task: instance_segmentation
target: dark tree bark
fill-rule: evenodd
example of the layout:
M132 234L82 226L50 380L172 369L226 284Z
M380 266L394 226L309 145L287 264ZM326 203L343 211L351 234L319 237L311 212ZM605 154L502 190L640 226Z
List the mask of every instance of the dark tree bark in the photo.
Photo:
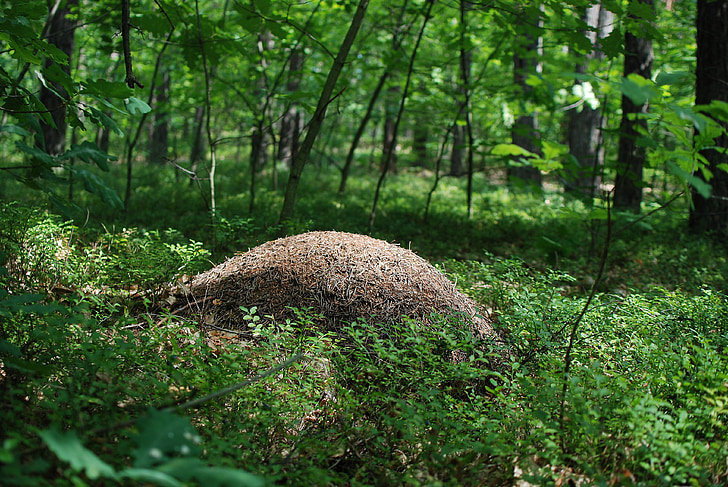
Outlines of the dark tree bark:
M636 143L639 136L637 127L646 127L646 121L642 118L632 119L636 115L645 114L648 110L648 104L637 106L628 96L622 96L622 114L617 165L617 172L614 189L613 202L615 208L626 210L639 213L642 199L643 175L643 168L646 157L646 150ZM651 40L644 36L627 31L625 37L624 76L636 74L650 80L654 58ZM632 1L654 6L653 0L630 0ZM650 20L642 19L643 23Z
M542 39L540 35L541 25L540 10L538 5L526 5L522 20L517 27L520 31L514 47L514 83L521 88L525 100L530 99L533 88L525 83L529 74L536 74L542 72L542 66L540 60L542 48ZM517 118L512 129L512 143L533 153L540 154L541 149L538 120L538 114L535 110L533 113L522 115ZM508 168L508 177L509 181L519 180L533 186L540 187L542 183L542 176L539 169L527 165L513 166Z
M303 119L296 104L291 103L282 117L280 129L278 151L278 160L285 162L289 167L295 157L298 149L298 140L303 128ZM294 48L291 54L289 65L289 77L287 83L287 89L288 93L294 93L299 90L301 71L303 67L303 54L300 48Z
M59 83L51 82L52 88L59 93L61 97L43 85L40 90L39 99L50 112L53 124L48 124L41 122L41 129L43 134L44 148L50 155L58 155L64 153L67 127L66 116L66 104L68 93ZM55 46L68 56L68 64L59 66L66 74L70 74L72 56L75 42L74 37L76 25L74 20L68 17L71 8L78 4L78 0L68 0L52 13L48 21L47 41ZM53 62L49 60L46 64L48 68Z
M192 133L193 140L190 155L190 159L191 171L195 172L199 163L202 159L205 151L205 145L203 136L203 131L205 120L205 106L198 106L195 111L193 126L193 135Z
M428 155L427 145L429 138L429 134L428 125L425 123L415 123L412 131L413 141L412 139L413 150L417 157L417 161L414 163L418 166L425 166L429 158Z
M169 147L169 115L166 110L171 82L170 70L166 70L162 76L162 81L158 86L157 91L152 100L153 104L155 108L150 126L149 141L149 162L156 163L165 163Z
M696 77L696 105L706 105L714 100L728 102L728 91L725 87L728 83L728 1L697 0L697 54ZM709 169L714 177L707 182L712 186L712 194L707 199L696 191L692 190L693 207L690 212L689 229L694 234L712 234L723 239L728 238L728 172L718 167L719 164L728 164L728 154L712 149L705 149L700 152L709 163ZM728 138L724 133L715 139L715 146L724 148L728 147ZM705 179L702 172L697 172L695 176ZM728 124L721 122L725 128Z
M602 142L602 130L603 116L599 108L594 109L589 104L585 103L569 111L569 118L568 137L570 152L577 164L573 174L567 175L565 183L565 190L587 200L591 200L596 195L596 189L600 186L604 163L604 148ZM585 17L588 26L592 28L587 34L593 46L593 50L584 56L584 61L576 64L576 73L586 73L590 61L604 59L604 55L599 46L599 39L605 38L611 32L615 15L600 4L590 5L586 10ZM580 81L576 81L576 85L584 84Z
M466 142L466 126L457 124L453 128L452 139L453 137L450 161L450 167L449 176L460 177L465 174L464 161L467 147Z
M396 121L398 102L400 98L400 94L401 90L399 85L392 85L387 90L386 97L385 115L383 135L383 147L382 170L392 173L396 171L397 161L397 150L393 145L396 139Z

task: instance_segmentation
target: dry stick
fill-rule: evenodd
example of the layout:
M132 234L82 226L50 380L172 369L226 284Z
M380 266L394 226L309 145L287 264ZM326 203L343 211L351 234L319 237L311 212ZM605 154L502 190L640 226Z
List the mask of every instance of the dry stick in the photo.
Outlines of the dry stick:
M611 191L607 196L606 200L607 204L607 233L598 273L591 291L585 304L572 326L564 360L564 371L560 403L559 421L561 434L561 448L565 453L565 417L566 395L568 390L569 376L572 360L572 352L577 333L579 326L590 306L597 292L597 288L602 278L606 264L612 236L611 201Z
M436 0L430 0L415 44L410 58L404 92L400 101L399 109L393 130L393 139L383 160L384 161L381 174L376 187L374 198L369 220L368 231L370 235L373 229L377 206L382 185L389 169L389 162L396 146L398 128L402 118L410 86L414 68L414 64L420 43L424 35L426 26L431 16L431 12Z

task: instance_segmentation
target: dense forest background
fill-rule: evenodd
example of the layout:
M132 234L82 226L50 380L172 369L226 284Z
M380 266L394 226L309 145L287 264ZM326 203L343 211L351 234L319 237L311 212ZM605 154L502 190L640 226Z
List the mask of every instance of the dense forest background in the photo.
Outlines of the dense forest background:
M10 0L0 10L0 195L1 209L0 386L6 395L0 467L12 485L125 483L247 485L282 483L328 485L719 485L726 482L728 378L728 309L726 295L728 216L728 1L638 0L550 2L405 0L390 2L161 1ZM173 297L192 275L271 239L313 230L345 230L398 243L435 263L500 328L507 366L486 371L493 357L448 320L438 330L404 326L395 337L364 326L347 329L348 347L312 330L312 310L300 310L298 322L263 331L255 309L241 309L260 340L244 343L233 335L201 333L196 323L172 314ZM469 359L458 365L443 359L442 344L469 351Z

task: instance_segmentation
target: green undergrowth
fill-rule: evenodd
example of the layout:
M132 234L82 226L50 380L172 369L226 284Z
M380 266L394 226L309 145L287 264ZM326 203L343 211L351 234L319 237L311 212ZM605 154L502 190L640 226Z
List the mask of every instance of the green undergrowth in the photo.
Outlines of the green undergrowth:
M478 259L442 259L440 268L480 305L481 314L493 320L501 339L488 342L473 338L467 325L455 319L438 318L430 328L408 319L396 327L354 322L333 335L317 332L310 311L300 310L295 320L262 327L254 309L245 310L251 326L245 335L202 333L197 323L171 315L167 299L169 287L184 275L212 265L205 247L175 232L129 229L109 230L92 235L45 213L13 205L3 207L0 243L4 258L0 304L1 407L0 474L5 485L514 485L523 480L536 485L725 485L728 450L728 298L722 290L707 286L692 290L645 284L642 293L600 286L588 307L584 279L521 259L484 254ZM254 221L228 221L227 234L255 232ZM569 375L564 375L565 357L572 331L574 336ZM293 357L296 361L268 376L257 376Z

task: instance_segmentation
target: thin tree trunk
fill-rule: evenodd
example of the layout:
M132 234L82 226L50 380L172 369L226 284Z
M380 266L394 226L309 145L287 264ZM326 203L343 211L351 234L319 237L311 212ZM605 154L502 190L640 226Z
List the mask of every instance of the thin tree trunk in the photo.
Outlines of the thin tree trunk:
M341 179L338 192L340 196L344 193L350 169L354 159L355 153L361 138L365 132L366 126L371 117L378 98L388 77L388 71L383 72L375 89L370 99L366 112L357 129L352 142L344 165L341 174Z
M473 161L474 147L474 140L472 122L472 108L470 92L470 75L472 59L472 54L470 50L466 49L467 45L467 14L471 6L470 2L465 0L461 0L461 7L460 9L461 19L460 73L462 84L461 90L464 98L463 112L465 119L465 134L467 137L467 202L468 218L472 217L473 211L472 198L474 165Z
M541 62L542 40L540 32L542 22L538 5L526 5L525 20L519 23L518 28L522 31L516 43L525 41L525 44L515 46L514 53L514 83L522 88L524 99L529 99L533 88L526 83L529 74L536 74L541 72L542 68ZM520 115L517 119L512 129L512 143L536 154L541 154L538 119L538 113L534 111L531 113ZM539 188L543 182L540 170L528 165L508 167L508 181L521 181Z
M51 81L51 86L61 97L45 86L41 86L39 96L40 101L49 110L53 122L52 126L41 121L45 151L52 155L58 155L64 153L67 127L66 118L66 99L69 93L59 84ZM48 28L46 37L47 41L62 51L68 58L68 64L58 66L65 74L70 74L72 57L74 48L75 22L69 15L71 7L78 5L78 0L68 0L65 5L52 12L51 17L48 22ZM45 67L48 68L53 62L48 60Z
M404 90L400 103L398 112L393 129L394 139L390 147L390 151L394 151L399 124L401 121L406 101L408 97L411 80L413 73L414 64L419 47L427 24L430 19L432 9L434 4L434 0L429 0L425 16L410 58ZM388 172L385 166L382 170L376 187L374 199L370 215L368 228L370 233L372 232L375 219L377 206L382 185ZM388 161L391 154L385 154L384 161Z
M728 81L728 1L697 0L697 55L696 78L696 105L706 105L715 100L728 103L728 92L726 88ZM705 149L700 153L708 161L713 177L709 182L712 187L712 194L707 198L693 189L692 194L693 206L690 213L689 229L692 234L711 234L723 239L728 238L728 173L725 169L717 166L728 164L728 154L715 149ZM728 148L728 137L723 133L715 139L714 146ZM697 171L696 176L704 179L703 172Z
M150 126L149 143L149 162L156 163L164 163L167 159L167 155L169 147L169 114L167 110L171 81L170 70L166 69L162 76L162 81L152 101L155 109Z
M317 136L323 123L328 105L330 101L339 76L346 62L346 59L364 19L369 2L369 0L360 0L356 12L326 80L314 114L308 128L308 132L292 165L280 216L279 224L291 219L294 213L297 190L303 170L307 162Z
M569 111L568 135L570 152L577 164L572 175L567 175L565 183L565 190L578 196L588 201L592 200L596 193L596 188L600 187L604 161L604 150L602 133L603 115L599 108L593 108L587 103L583 103ZM586 73L591 60L604 60L604 54L599 45L599 41L609 35L613 28L614 14L598 3L590 6L586 9L585 18L587 25L595 30L586 33L593 46L592 51L586 54L584 61L576 64L576 73ZM585 82L577 80L575 85L588 86Z
M636 213L640 212L642 198L643 166L646 159L646 150L636 143L640 135L636 127L646 127L646 121L642 118L633 119L635 115L645 114L648 110L648 104L637 106L628 96L622 96L622 119L621 123L616 177L613 200L615 209L628 210ZM624 75L637 74L647 79L651 79L651 70L654 59L651 40L643 36L639 36L627 30L625 37ZM649 5L654 8L653 0L630 0Z
M302 130L301 123L301 118L298 107L295 103L290 103L282 118L279 138L278 151L278 160L286 163L289 167L294 159L298 148L298 138ZM291 53L289 64L289 75L286 89L289 94L294 93L299 90L301 72L303 65L303 54L301 48L295 47Z

